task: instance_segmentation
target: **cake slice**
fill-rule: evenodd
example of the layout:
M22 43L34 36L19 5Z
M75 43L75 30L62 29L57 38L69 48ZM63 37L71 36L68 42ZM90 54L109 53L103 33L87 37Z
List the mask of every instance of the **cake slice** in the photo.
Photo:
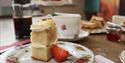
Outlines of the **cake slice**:
M57 41L57 33L56 26L53 20L51 19L44 19L46 20L42 20L34 24L32 24L30 29L32 30L31 35L30 39L31 37L31 43L32 47L31 45L32 51L32 58L39 60L45 61L49 61L47 60L51 59L52 56L51 55L50 49L53 43L54 45Z
M57 35L56 26L54 22L55 21L53 21L49 19L50 20L42 21L32 25L31 28L32 32L31 33L31 41L33 45L35 43L48 46L55 43L57 40ZM36 27L36 28L35 29L35 27ZM37 31L36 32L36 30L37 30ZM40 30L40 31L39 32L39 30Z
M45 62L49 61L52 57L51 52L50 50L51 46L47 47L32 47L32 58L38 60L45 61Z
M38 32L31 32L31 43L34 44L36 43L37 44L48 46L52 45L52 44L56 43L57 39L56 33L52 33L51 31L44 30L46 31Z

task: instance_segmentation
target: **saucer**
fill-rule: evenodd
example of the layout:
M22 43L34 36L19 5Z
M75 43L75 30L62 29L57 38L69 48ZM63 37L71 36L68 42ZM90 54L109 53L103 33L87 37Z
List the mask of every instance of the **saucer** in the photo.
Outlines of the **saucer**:
M59 35L58 38L59 41L77 41L90 35L89 34L89 33L85 31L82 30L81 29L79 34L78 37L74 38L62 36Z

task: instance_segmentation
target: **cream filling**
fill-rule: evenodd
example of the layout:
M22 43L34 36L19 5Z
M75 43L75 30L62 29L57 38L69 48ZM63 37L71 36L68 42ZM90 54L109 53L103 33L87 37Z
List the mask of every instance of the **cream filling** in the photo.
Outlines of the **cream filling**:
M37 44L35 44L35 43L31 45L32 47L37 48L45 48L46 46L45 45Z
M39 32L50 28L50 26L45 24L40 24L42 25L37 24L33 24L33 26L32 24L30 29L35 32Z

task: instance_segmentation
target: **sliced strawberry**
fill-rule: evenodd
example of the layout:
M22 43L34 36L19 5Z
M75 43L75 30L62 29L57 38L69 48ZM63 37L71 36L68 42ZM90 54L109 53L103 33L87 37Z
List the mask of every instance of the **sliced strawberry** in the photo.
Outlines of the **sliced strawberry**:
M56 45L53 45L51 49L51 52L54 58L57 62L62 62L66 60L69 55L69 53L65 50L61 48Z

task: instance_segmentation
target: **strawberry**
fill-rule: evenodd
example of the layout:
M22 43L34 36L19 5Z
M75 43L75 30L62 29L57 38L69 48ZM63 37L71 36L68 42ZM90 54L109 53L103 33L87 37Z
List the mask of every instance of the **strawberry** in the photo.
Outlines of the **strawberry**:
M65 50L61 48L56 45L52 45L51 52L54 58L57 62L62 62L66 60L69 55L69 53Z

